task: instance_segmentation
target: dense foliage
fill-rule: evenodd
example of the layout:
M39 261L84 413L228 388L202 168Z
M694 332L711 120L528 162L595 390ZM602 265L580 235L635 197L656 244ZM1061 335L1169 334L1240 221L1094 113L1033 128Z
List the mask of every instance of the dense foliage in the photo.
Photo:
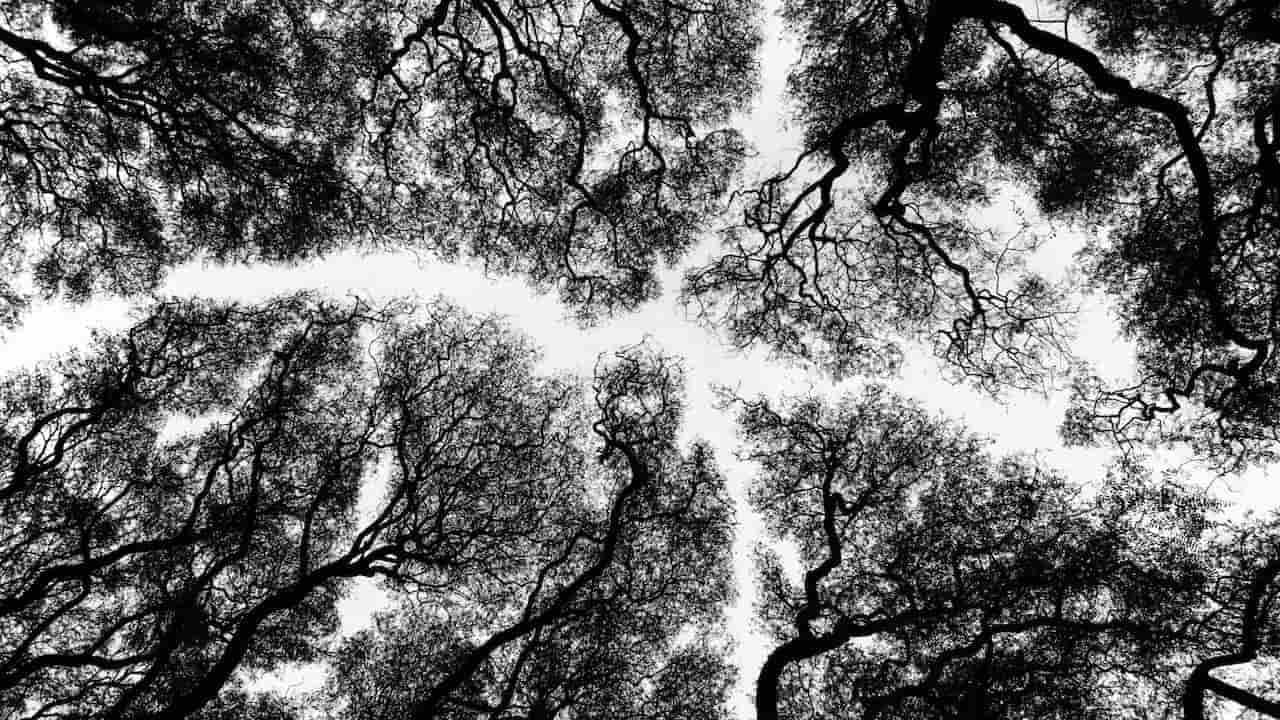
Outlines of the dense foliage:
M783 10L803 49L789 85L806 140L793 168L764 182L754 195L722 258L689 274L686 292L740 344L765 343L843 371L893 367L902 350L893 330L933 344L955 373L992 392L1040 385L1062 367L1069 353L1064 334L1071 304L1062 289L1027 269L1026 257L1064 228L1088 233L1092 242L1082 270L1117 302L1123 330L1139 345L1139 376L1131 387L1112 387L1086 375L1079 380L1080 404L1067 426L1073 440L1111 433L1123 441L1141 439L1154 419L1175 414L1174 435L1197 435L1205 451L1233 458L1268 455L1275 439L1277 306L1274 247L1280 203L1280 78L1276 71L1280 10L1275 2L1178 0L1142 3L1066 0L1031 11L1016 3L870 0L845 3L791 0ZM1018 218L994 211L1009 196L1035 200Z
M403 688L418 717L440 716L454 702L519 702L545 679L516 660L593 618L616 616L636 625L627 663L704 667L711 708L724 671L695 641L673 644L682 627L711 629L726 592L729 509L721 481L705 447L682 453L673 444L682 406L679 370L668 359L637 347L600 366L591 393L574 380L539 377L529 343L494 320L468 317L444 304L376 309L297 296L255 306L167 303L122 336L102 337L95 347L45 370L10 377L4 391L6 422L0 435L6 481L0 489L6 528L0 540L0 705L10 717L184 717L209 703L243 671L319 659L337 628L335 604L354 577L375 577L426 616L449 620L437 645L424 622L418 681ZM627 637L620 632L572 638L585 658L614 654ZM572 680L614 695L623 675ZM336 687L359 708L359 682L355 674ZM352 643L339 656L360 652Z
M744 177L751 153L740 127L758 83L764 14L756 0L0 0L0 330L22 323L31 302L130 297L136 324L0 380L0 716L20 718L723 719L738 670L752 686L757 718L1206 718L1228 706L1280 718L1279 688L1265 677L1280 653L1280 518L1233 513L1187 473L1157 472L1144 454L1173 448L1223 475L1276 459L1280 428L1280 3L1275 0L1058 0L780 0L782 22L799 46L785 96L801 145L771 178ZM757 563L758 617L772 644L761 668L735 668L723 614L731 598L732 501L709 444L677 442L685 409L680 361L642 343L601 359L592 378L543 375L533 343L494 317L473 317L443 301L374 303L298 293L253 304L155 297L170 269L188 262L287 264L342 249L408 249L525 278L592 322L658 297L658 273L715 231L726 240L704 265L684 268L683 301L732 344L813 362L836 377L890 374L928 345L947 376L999 397L1030 389L1070 389L1074 402L1060 426L1063 440L1119 450L1105 478L1071 477L1030 456L998 457L982 437L874 384L843 398L734 398L744 458L756 466L748 501L767 523ZM1137 353L1134 378L1102 378L1073 354L1074 311L1088 291L1106 298ZM366 628L345 629L339 607L360 583L374 583L390 598ZM305 700L274 693L256 680L308 666L325 679ZM1039 251L1070 236L1086 239L1073 267L1050 278L1035 271ZM799 573L777 552L794 547Z
M1023 457L992 457L981 439L875 386L830 406L817 399L797 400L780 409L763 400L737 402L749 457L761 467L753 502L778 536L795 543L802 576L790 578L772 554L761 556L762 615L777 644L764 662L756 686L757 718L1120 718L1169 716L1182 702L1202 701L1205 686L1195 677L1280 649L1256 629L1275 622L1274 559L1280 539L1273 527L1237 528L1209 523L1207 499L1126 463L1085 489ZM1251 702L1262 701L1247 690L1223 684Z
M522 272L559 293L587 316L635 304L656 295L655 266L679 258L743 152L740 135L724 123L744 103L754 84L755 6L748 2L500 2L495 0L215 2L60 0L0 3L0 209L0 307L11 318L26 296L25 286L82 299L97 289L134 294L155 287L168 267L192 258L232 261L300 259L347 245L414 246L447 257L467 256L494 270Z

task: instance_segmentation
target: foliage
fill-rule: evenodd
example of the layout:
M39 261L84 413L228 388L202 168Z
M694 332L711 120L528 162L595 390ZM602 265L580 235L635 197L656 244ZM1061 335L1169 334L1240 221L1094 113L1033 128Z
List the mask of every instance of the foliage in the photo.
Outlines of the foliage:
M218 698L241 671L323 659L337 627L336 603L353 577L373 577L432 613L457 613L473 622L455 642L474 643L435 683L418 716L427 717L466 692L519 644L619 612L637 627L637 640L688 663L668 647L675 630L656 622L678 609L688 623L709 623L725 596L729 517L721 480L705 447L681 454L674 441L682 410L679 368L643 346L625 351L598 371L592 402L575 381L535 375L536 355L527 341L491 318L471 318L444 304L373 308L364 303L333 304L300 294L253 307L181 301L162 304L124 335L101 337L90 351L6 380L1 499L7 528L0 543L0 705L10 717L185 717ZM572 643L585 654L609 651L575 635Z
M524 273L543 287L554 287L586 317L633 306L656 294L655 266L680 257L744 150L737 132L723 126L729 114L742 106L754 86L755 4L721 0L540 3L465 0L372 2L364 0L214 2L62 0L0 3L0 54L7 64L0 78L1 295L15 316L27 273L42 292L84 299L97 290L133 294L156 287L167 268L190 259L288 261L351 245L411 246L451 258L463 254L496 271Z
M741 348L762 344L842 376L892 374L918 343L932 344L948 375L994 395L1050 387L1069 374L1074 401L1060 429L1071 444L1111 440L1125 450L1104 478L1077 483L1028 456L996 457L985 440L875 385L839 401L735 399L747 459L760 469L749 498L775 539L798 549L800 578L769 550L759 552L760 618L774 644L755 681L757 718L1205 718L1223 701L1280 718L1263 684L1233 673L1280 654L1280 520L1231 520L1180 475L1152 473L1135 445L1180 443L1224 473L1274 458L1280 417L1280 265L1275 248L1280 220L1280 8L1274 0L1062 0L1038 14L1007 0L783 0L783 18L801 45L787 88L804 139L793 164L743 194L720 256L685 273L683 299ZM0 382L0 714L20 718L413 718L722 720L734 675L721 615L730 598L731 501L708 444L680 445L684 382L678 361L642 344L601 360L592 379L541 375L532 343L494 318L474 318L443 302L373 304L297 294L254 305L154 299L133 328ZM755 91L760 7L756 0L195 0L0 0L0 327L15 324L35 296L83 301L105 292L145 298L185 261L288 263L349 247L408 248L526 278L591 321L656 298L658 268L680 261L709 224L749 149L733 122ZM1081 281L1111 299L1137 352L1138 375L1127 385L1097 378L1071 355L1072 316ZM314 711L248 681L302 662L328 671ZM337 605L358 578L373 579L393 599L369 628L343 636ZM1063 230L1089 236L1074 273L1053 281L1034 272L1036 253Z
M1189 422L1209 453L1231 462L1267 456L1276 424L1276 311L1274 246L1280 177L1276 156L1280 127L1275 52L1279 22L1274 2L1184 0L1148 3L1065 0L1035 16L1011 2L826 2L791 0L784 12L803 49L789 86L806 139L793 168L765 181L750 198L721 258L688 274L685 295L739 345L765 343L843 372L892 369L901 351L893 336L930 340L954 373L991 392L1044 385L1069 356L1067 292L1026 270L1026 257L1063 227L1081 229L1094 238L1083 263L1089 277L1117 301L1125 332L1139 344L1139 379L1130 387L1114 387L1083 376L1072 438L1084 441L1107 433L1126 443L1143 438L1153 421L1186 408L1175 428L1156 428L1158 437L1182 437ZM1029 194L1038 207L1014 225L992 219L995 200Z
M748 457L760 466L753 501L775 537L795 543L803 575L794 581L768 552L761 557L761 613L774 642L756 683L756 717L1106 718L1171 716L1195 687L1193 676L1255 658L1262 645L1256 636L1275 597L1274 531L1253 526L1244 532L1211 522L1211 506L1178 483L1150 477L1138 463L1122 463L1090 493L1024 457L992 457L983 440L876 386L831 405L815 399L796 399L780 409L765 400L737 401ZM1248 659L1240 653L1241 633L1254 638ZM1241 617L1253 617L1253 630L1241 627Z

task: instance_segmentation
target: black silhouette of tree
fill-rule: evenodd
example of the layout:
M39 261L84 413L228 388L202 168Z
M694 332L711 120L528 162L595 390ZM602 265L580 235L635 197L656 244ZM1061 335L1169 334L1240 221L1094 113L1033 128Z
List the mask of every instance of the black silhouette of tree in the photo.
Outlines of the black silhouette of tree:
M805 135L795 166L760 185L719 261L688 274L686 293L740 345L763 342L841 370L877 368L897 360L893 331L936 341L937 350L955 372L990 390L1038 385L1062 363L1064 292L1025 269L1024 255L1064 224L1086 229L1095 240L1084 265L1088 276L1117 299L1124 331L1139 344L1139 377L1132 387L1112 388L1088 378L1080 382L1081 405L1067 425L1075 440L1106 431L1126 441L1139 439L1154 420L1185 407L1188 427L1169 428L1172 436L1203 435L1206 450L1242 457L1275 438L1277 365L1272 348L1277 333L1274 246L1280 197L1280 80L1276 75L1280 14L1275 2L1257 0L1128 2L1062 0L1033 15L1022 5L1004 1L870 0L846 3L789 0L784 11L801 44L802 58L791 74L790 93ZM991 201L1012 191L1030 193L1038 207L1015 225L991 221Z
M732 512L709 446L676 441L684 408L680 364L642 344L601 361L592 380L540 374L532 344L494 318L474 318L447 304L335 302L304 293L257 304L155 301L135 327L0 384L0 715L22 719L306 718L303 702L253 688L251 674L313 661L329 668L317 710L336 718L620 718L721 720L732 678L720 613L728 599ZM795 164L752 190L719 258L686 274L684 298L742 347L761 343L843 374L893 371L916 340L930 342L950 373L992 393L1041 386L1070 370L1077 401L1061 428L1069 442L1183 440L1224 471L1273 457L1280 419L1280 267L1274 247L1280 227L1280 4L1273 0L1063 0L1039 15L1006 0L785 0L784 16L803 46L789 88L805 136ZM34 295L85 300L101 292L146 296L182 261L289 262L347 247L412 248L528 278L589 321L655 297L659 265L677 262L703 230L747 151L731 120L755 90L759 5L753 0L243 0L0 0L0 327L14 324ZM796 543L804 572L795 584L774 555L760 554L762 620L776 643L754 683L758 718L1210 717L1221 703L1280 718L1280 701L1246 673L1280 655L1280 520L1221 521L1203 494L1127 455L1094 484L1073 484L1029 457L995 457L980 437L876 386L840 402L736 400L749 458L762 468L751 499L776 536ZM1080 273L1115 300L1125 333L1138 344L1138 375L1128 387L1108 386L1070 358L1072 292L1033 273L1027 258L1062 226L1091 233ZM357 578L374 578L394 599L369 629L339 639L338 603ZM1035 202L1014 220L989 217L996 201L1023 194Z
M627 350L598 369L592 394L575 381L538 376L530 343L492 319L471 318L444 304L373 308L362 302L336 304L301 295L253 306L166 302L125 334L100 338L92 349L4 381L0 512L7 522L0 543L0 707L6 717L182 718L194 715L286 717L289 704L239 688L240 672L321 658L337 626L336 603L353 577L374 577L430 613L455 614L447 629L456 642L443 673L419 668L432 683L414 716L437 717L503 667L524 703L519 654L593 618L618 616L618 624L639 623L633 638L676 672L682 663L716 672L695 641L672 647L679 626L643 624L683 609L692 628L725 599L730 520L720 477L704 447L682 454L674 445L682 408L679 367L643 346ZM601 634L572 636L572 646L586 657L617 652Z
M346 640L338 651L326 696L341 718L483 717L512 718L601 717L727 719L727 694L733 678L724 646L715 644L705 634L718 620L726 590L722 558L728 544L707 545L700 529L685 534L680 547L651 546L629 551L631 557L595 584L560 618L539 628L489 659L440 709L424 707L442 677L477 645L460 630L494 626L490 603L477 603L482 611L449 610L414 602L381 613L374 627ZM661 553L670 548L693 562L671 564ZM722 525L717 517L709 525Z
M761 555L763 620L777 642L756 679L757 718L861 717L865 718L1168 717L1202 699L1204 690L1272 713L1277 705L1209 675L1210 670L1248 662L1277 646L1258 631L1275 612L1275 528L1238 531L1209 525L1204 499L1169 481L1157 482L1131 461L1118 466L1100 487L1089 494L1024 458L992 458L982 440L946 421L932 418L917 406L874 386L834 405L807 398L778 409L765 400L737 401L749 458L761 467L753 501L777 536L795 542L804 574L796 586L772 554Z
M1206 700L1210 698L1226 701L1269 717L1280 717L1280 699L1274 693L1274 679L1271 684L1271 693L1258 693L1213 675L1214 671L1250 666L1260 660L1271 660L1280 657L1280 571L1280 519L1273 516L1270 520L1231 528L1207 552L1220 559L1221 565L1209 595L1209 607L1214 613L1207 642L1195 656L1197 661L1186 680L1182 700L1183 720L1201 720L1212 715L1206 713Z
M448 257L470 256L496 271L525 273L542 287L554 287L585 316L634 305L656 294L655 265L681 256L742 154L740 135L724 125L754 87L755 4L723 0L530 3L504 0L344 0L217 2L59 0L52 2L7 2L0 6L0 121L3 293L10 321L24 298L22 280L29 270L39 290L82 298L99 289L132 294L155 287L167 267L197 256L225 261L298 259L349 245L411 245Z

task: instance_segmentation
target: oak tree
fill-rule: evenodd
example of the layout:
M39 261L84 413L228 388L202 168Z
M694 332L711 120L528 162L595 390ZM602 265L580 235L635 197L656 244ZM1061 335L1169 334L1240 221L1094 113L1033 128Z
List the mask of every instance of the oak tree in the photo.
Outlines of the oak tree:
M469 258L494 271L521 272L543 288L554 288L585 317L633 306L657 294L655 268L682 256L744 152L740 133L726 124L753 91L757 36L755 4L722 0L534 3L493 0L298 0L234 3L211 2L59 0L0 4L0 184L4 214L0 221L0 292L9 321L18 312L31 282L42 292L83 298L98 290L130 294L151 290L171 266L195 258L219 261L291 261L350 246L412 247L450 259Z
M542 375L532 343L494 318L474 318L446 304L335 302L303 293L255 304L154 300L134 327L0 384L0 714L22 718L296 718L300 703L253 687L249 675L313 661L329 673L315 710L340 718L723 718L732 674L720 614L730 595L731 506L709 445L677 442L683 407L679 362L642 345L603 360L592 379ZM739 346L767 345L841 375L892 372L919 341L931 343L949 375L997 395L1072 378L1076 403L1061 426L1068 441L1181 442L1223 472L1274 457L1278 426L1276 209L1280 206L1280 6L1273 0L1063 0L1038 12L1006 0L784 0L782 16L802 46L787 87L803 136L793 164L746 193L720 258L686 273L684 298ZM748 150L732 121L756 88L759 6L730 0L282 0L278 2L4 0L0 18L0 326L17 322L31 297L148 296L180 262L290 262L347 247L411 248L525 277L590 320L656 297L658 266L678 261L706 228ZM1194 484L1153 473L1137 453L1119 458L1105 478L1070 481L1032 457L999 457L974 433L874 386L839 402L736 400L747 457L761 468L751 497L773 534L798 548L800 578L769 553L760 555L761 617L775 644L754 682L757 717L1210 717L1217 702L1280 717L1280 704L1247 672L1280 653L1280 536L1275 518L1226 522ZM1108 296L1137 352L1138 375L1126 385L1095 377L1071 356L1072 313L1081 281ZM338 604L357 579L373 579L393 598L368 628L341 637ZM1073 276L1053 282L1034 272L1036 252L1064 231L1089 237Z
M127 332L100 337L94 347L5 380L0 509L7 522L0 540L0 708L11 717L178 718L252 704L265 712L279 703L237 689L244 672L324 659L339 624L336 605L354 578L371 577L428 612L470 617L470 627L449 626L457 651L431 680L430 693L416 699L415 717L436 717L514 655L590 618L620 614L661 659L704 664L693 644L689 660L670 647L677 629L642 621L680 608L691 624L710 619L725 593L730 508L707 448L680 451L675 440L682 410L680 373L671 359L639 346L601 365L590 390L576 379L540 376L530 342L492 318L473 318L443 303L375 308L363 302L334 303L303 294L255 306L192 301L163 303ZM586 654L608 651L608 634L572 638Z
M1277 627L1273 524L1231 528L1212 521L1210 502L1178 483L1144 474L1141 464L1123 462L1092 488L1080 486L1024 457L993 457L986 441L876 386L832 404L806 397L778 406L765 400L736 400L748 458L760 466L753 499L775 537L795 544L801 575L792 578L772 552L760 555L762 618L775 641L754 684L757 719L835 717L889 718L1170 717L1203 718L1204 691L1273 714L1276 703L1209 673L1276 652L1264 629Z
M1266 0L1173 0L1140 4L1102 0L1065 0L1033 9L1014 2L789 0L783 14L802 49L788 88L804 138L792 167L765 181L751 195L720 259L688 273L685 293L739 345L764 343L844 372L893 368L904 351L901 338L931 342L952 373L992 392L1044 385L1069 361L1070 289L1041 278L1027 263L1037 247L1054 243L1060 230L1086 234L1089 240L1080 270L1115 303L1123 330L1138 346L1138 374L1131 385L1116 386L1083 373L1077 383L1079 402L1066 427L1075 441L1108 434L1125 443L1148 437L1198 437L1202 451L1231 464L1270 455L1276 428L1276 294L1274 246L1280 197L1280 79L1275 75L1280 7ZM1003 209L1009 200L1024 207L1015 216ZM1160 419L1176 421L1172 428L1152 427Z

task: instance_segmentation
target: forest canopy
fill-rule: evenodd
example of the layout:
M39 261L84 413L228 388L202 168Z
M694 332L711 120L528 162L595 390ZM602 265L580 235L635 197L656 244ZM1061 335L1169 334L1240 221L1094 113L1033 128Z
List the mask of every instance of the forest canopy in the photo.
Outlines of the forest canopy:
M750 0L0 0L0 332L8 343L42 306L124 300L133 307L129 325L0 378L0 716L19 718L647 719L729 720L744 689L756 718L1200 718L1280 714L1280 515L1227 502L1210 481L1273 465L1280 454L1280 1ZM831 387L756 396L721 386L719 411L735 418L736 445L700 440L679 350L641 341L601 355L589 372L548 371L535 341L506 318L472 312L446 298L377 299L280 288L265 300L190 297L167 285L175 270L193 265L286 268L343 252L406 252L528 282L585 327L606 326L673 294L687 314L727 347L821 373ZM988 435L890 388L899 370L925 355L935 375L1001 402L1032 392L1071 400L1054 423L1063 442L1112 454L1098 475L997 448ZM1103 303L1134 350L1132 377L1114 378L1081 356L1080 306ZM388 598L362 628L344 628L343 600L370 584ZM761 103L781 103L796 146L748 131ZM322 685L300 698L256 681L307 667L322 673ZM748 516L761 519L750 584L734 576ZM764 634L759 667L743 667L734 646ZM762 96L766 75L789 62L780 97ZM753 629L726 622L733 602L752 604ZM1044 271L1046 252L1071 264Z

